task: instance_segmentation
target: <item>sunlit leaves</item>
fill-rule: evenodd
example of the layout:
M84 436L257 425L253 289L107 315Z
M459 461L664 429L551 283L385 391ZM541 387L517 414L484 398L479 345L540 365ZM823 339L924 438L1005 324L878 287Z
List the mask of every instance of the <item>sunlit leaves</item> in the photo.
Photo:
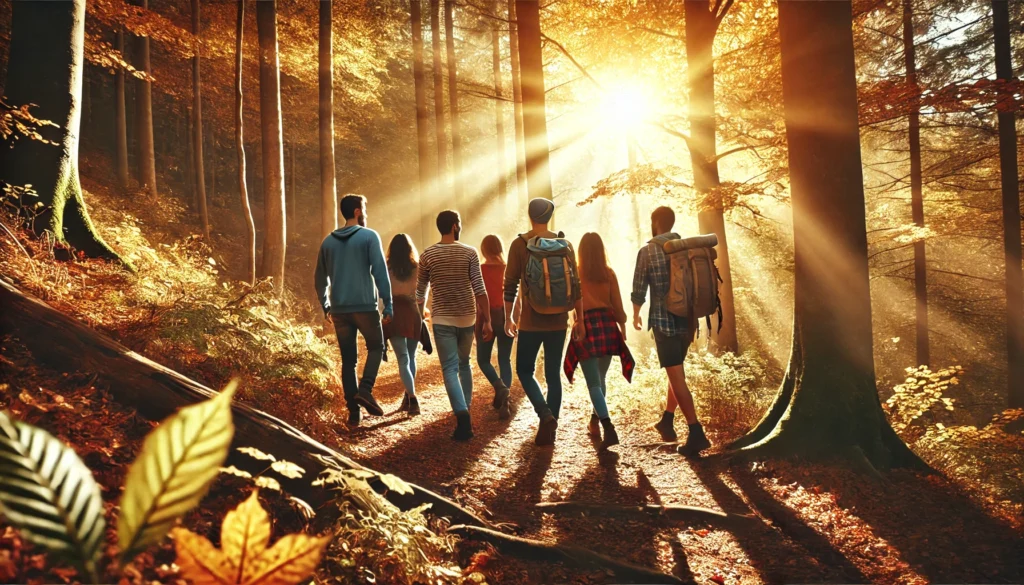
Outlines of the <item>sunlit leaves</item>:
M247 500L226 515L221 528L221 549L215 548L207 539L184 528L177 528L172 531L179 565L183 575L195 585L294 585L308 578L318 566L323 549L331 538L295 534L287 535L268 548L271 533L269 517L260 504L255 490Z

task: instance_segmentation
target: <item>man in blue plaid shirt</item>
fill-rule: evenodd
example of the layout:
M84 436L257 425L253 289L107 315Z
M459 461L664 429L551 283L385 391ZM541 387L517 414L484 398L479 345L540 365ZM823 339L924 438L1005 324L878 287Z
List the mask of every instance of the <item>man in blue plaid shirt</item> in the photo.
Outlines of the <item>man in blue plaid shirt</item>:
M679 235L671 231L675 222L675 214L671 208L663 206L652 212L652 239L639 251L633 281L631 298L634 310L634 328L639 331L644 328L640 313L650 288L651 304L648 317L648 328L653 330L659 363L666 371L669 381L666 409L661 420L655 426L665 442L673 442L678 439L674 429L674 412L677 405L681 407L688 424L689 431L686 443L676 450L684 456L695 456L711 445L697 419L692 396L687 386L683 364L693 335L688 319L668 313L665 300L670 284L670 263L663 250L663 245L670 240L679 239Z

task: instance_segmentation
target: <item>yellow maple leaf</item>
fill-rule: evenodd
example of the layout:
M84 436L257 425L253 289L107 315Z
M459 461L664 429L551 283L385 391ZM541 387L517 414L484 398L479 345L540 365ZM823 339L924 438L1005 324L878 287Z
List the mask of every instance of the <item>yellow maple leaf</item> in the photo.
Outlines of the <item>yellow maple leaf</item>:
M184 528L176 528L172 531L177 555L176 563L181 567L182 575L195 585L294 585L309 577L318 565L321 553L331 537L315 537L304 534L292 534L279 539L269 550L270 526L269 517L257 500L257 492L253 491L249 498L225 516L221 530L222 549L215 548L209 540Z

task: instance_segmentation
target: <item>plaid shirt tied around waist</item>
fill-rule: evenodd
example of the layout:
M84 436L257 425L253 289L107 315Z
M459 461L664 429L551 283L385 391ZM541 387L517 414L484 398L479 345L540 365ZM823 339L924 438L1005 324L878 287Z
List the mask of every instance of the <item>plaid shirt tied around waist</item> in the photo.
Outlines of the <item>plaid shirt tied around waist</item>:
M663 250L664 243L681 237L675 233L661 234L649 241L648 245L639 250L634 274L631 301L638 306L642 306L646 300L648 289L650 289L651 303L648 318L648 329L654 329L666 336L675 336L688 332L688 325L685 318L676 317L667 311L665 299L670 287L670 263Z
M623 377L630 382L635 368L635 362L618 327L613 310L606 308L586 310L584 316L587 334L585 339L580 342L573 340L569 345L563 365L563 369L569 381L573 381L574 373L579 363L588 359L604 356L619 356L621 361Z

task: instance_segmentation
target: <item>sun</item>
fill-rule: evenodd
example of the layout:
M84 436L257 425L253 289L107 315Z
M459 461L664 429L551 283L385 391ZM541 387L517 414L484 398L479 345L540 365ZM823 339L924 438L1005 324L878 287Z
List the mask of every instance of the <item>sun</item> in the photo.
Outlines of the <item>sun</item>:
M599 104L598 113L602 122L623 131L634 131L652 116L652 103L646 91L642 87L635 85L624 85L606 90Z

